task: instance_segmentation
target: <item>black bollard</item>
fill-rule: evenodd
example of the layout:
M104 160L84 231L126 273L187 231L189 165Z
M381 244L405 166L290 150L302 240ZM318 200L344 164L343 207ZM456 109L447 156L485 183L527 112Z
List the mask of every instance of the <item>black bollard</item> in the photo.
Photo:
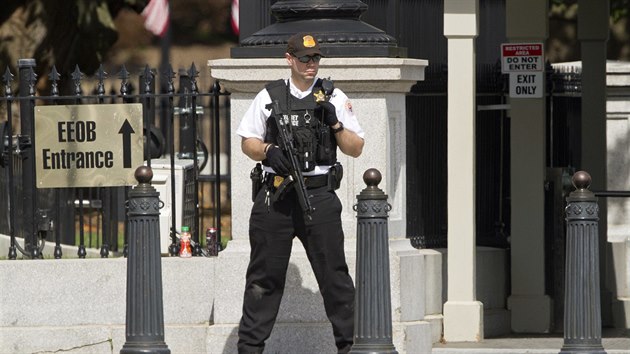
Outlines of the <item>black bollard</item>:
M393 354L397 353L392 341L392 326L389 257L388 230L387 220L388 212L391 208L387 201L387 195L377 187L382 178L381 173L377 170L372 168L365 171L363 179L367 186L357 197L358 203L353 207L357 214L356 290L354 324L354 344L349 353L368 353L373 354L382 353Z
M591 183L591 177L586 171L578 171L573 176L572 181L575 189L567 198L566 214L567 228L566 241L564 329L564 342L560 353L605 353L601 339L601 322L598 235L598 213L599 209L596 196L588 189Z
M129 192L128 207L128 227L129 233L127 267L126 331L126 341L121 350L120 354L145 353L170 354L170 350L164 341L164 322L162 288L161 259L159 244L160 237L159 216L160 203L159 194L150 184L153 174L151 167L141 166L135 172L135 178L140 183Z

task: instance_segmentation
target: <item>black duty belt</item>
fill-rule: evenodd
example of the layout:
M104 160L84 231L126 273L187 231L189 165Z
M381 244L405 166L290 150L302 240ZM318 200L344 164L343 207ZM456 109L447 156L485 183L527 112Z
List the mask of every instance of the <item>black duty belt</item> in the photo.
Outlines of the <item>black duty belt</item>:
M317 188L327 186L329 182L328 174L322 174L324 175L308 176L304 176L304 183L307 188ZM268 186L273 186L277 187L282 181L282 177L271 173L267 173L265 179Z

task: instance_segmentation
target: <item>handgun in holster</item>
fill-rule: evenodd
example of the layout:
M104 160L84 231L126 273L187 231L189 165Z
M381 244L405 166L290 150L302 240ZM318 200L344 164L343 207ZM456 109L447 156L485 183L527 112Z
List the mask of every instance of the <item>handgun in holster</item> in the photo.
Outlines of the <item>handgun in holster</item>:
M276 175L273 181L273 192L271 195L271 202L274 203L279 200L282 200L287 192L290 191L293 186L293 177L290 175L284 177Z
M257 195L263 185L263 171L261 165L261 163L256 163L256 166L251 170L250 174L250 178L252 182L252 201L255 201Z

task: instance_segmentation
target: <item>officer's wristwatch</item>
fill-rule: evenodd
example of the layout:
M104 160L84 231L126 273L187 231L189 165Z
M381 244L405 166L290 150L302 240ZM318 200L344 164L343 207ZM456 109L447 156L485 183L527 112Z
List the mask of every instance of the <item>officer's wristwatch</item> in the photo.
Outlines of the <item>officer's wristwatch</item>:
M335 134L343 130L344 128L344 126L342 122L340 121L338 121L339 125L337 128L332 128L331 126L331 132L332 130L333 134Z

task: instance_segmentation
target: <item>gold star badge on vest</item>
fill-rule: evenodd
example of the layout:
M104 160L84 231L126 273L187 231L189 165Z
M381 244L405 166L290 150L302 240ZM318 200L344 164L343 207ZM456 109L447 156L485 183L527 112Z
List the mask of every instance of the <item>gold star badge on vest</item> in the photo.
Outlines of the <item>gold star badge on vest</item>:
M323 91L321 90L319 90L319 91L313 94L316 102L326 101L326 97Z

